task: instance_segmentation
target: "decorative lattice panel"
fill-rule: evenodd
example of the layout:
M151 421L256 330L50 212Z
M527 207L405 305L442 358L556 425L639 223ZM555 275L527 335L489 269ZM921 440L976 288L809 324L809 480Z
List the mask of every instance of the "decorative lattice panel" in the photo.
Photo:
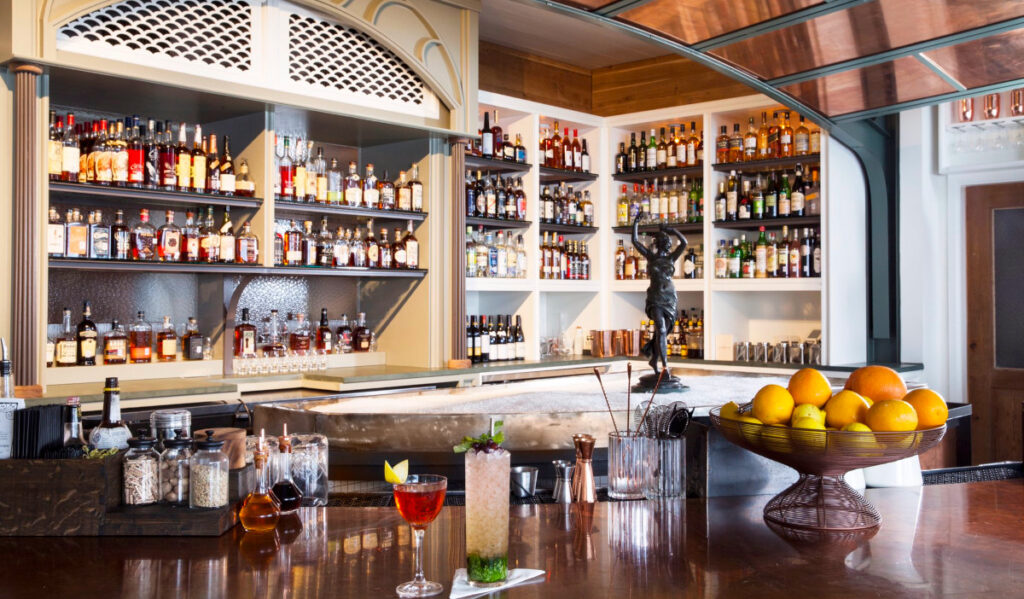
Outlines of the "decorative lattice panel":
M78 48L82 44L95 44L115 48L136 55L158 56L176 61L202 64L234 71L249 71L252 67L253 46L252 37L252 7L244 0L125 0L82 16L66 24L59 30L58 41L68 41Z
M325 89L333 89L408 104L424 104L424 82L396 55L364 33L354 29L319 19L292 14L289 19L289 77L294 81Z

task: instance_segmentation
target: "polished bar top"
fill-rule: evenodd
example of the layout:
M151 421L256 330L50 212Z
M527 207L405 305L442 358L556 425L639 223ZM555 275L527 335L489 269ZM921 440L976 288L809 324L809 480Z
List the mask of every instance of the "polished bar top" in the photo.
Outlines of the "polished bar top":
M867 497L882 513L883 523L875 536L839 535L824 541L811 535L790 535L770 529L760 515L768 496L572 505L531 505L511 507L510 566L546 570L544 580L494 595L507 598L754 597L761 598L848 597L1020 596L1024 580L1024 479L915 488L868 490ZM0 597L224 597L228 598L299 597L392 597L395 585L412 578L413 560L409 530L393 508L307 508L270 535L245 534L238 528L218 538L0 538ZM446 598L455 568L464 567L464 509L446 506L426 534L425 567L427 578L444 583Z

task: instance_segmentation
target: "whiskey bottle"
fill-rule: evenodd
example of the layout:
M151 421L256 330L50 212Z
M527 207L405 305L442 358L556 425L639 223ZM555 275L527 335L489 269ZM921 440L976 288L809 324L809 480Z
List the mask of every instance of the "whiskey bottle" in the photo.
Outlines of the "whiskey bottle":
M280 195L282 200L289 201L294 201L295 192L294 187L294 170L291 159L290 138L284 135L283 142L283 155L279 160L278 166L280 183L281 190Z
M96 358L98 343L98 336L97 327L91 319L91 305L89 301L85 301L83 307L83 314L82 319L77 326L76 337L77 365L82 366L91 366L96 364Z
M788 246L789 252L789 276L792 278L799 278L803 276L802 270L801 249L801 243L799 237L799 231L794 229Z
M757 131L754 124L754 118L750 117L748 121L748 130L743 139L743 153L742 160L745 161L757 160Z
M341 173L338 167L338 163L337 158L332 158L330 162L330 167L327 172L327 203L331 205L340 205L343 196L342 189L342 178Z
M385 169L383 178L378 181L379 195L379 202L381 210L395 210L396 206L396 195L394 183L389 179L389 175L387 169Z
M330 327L326 308L321 308L320 322L316 334L316 348L322 352L331 354L334 349L334 334Z
M350 266L357 267L367 267L367 247L361 237L361 230L357 228L355 231L354 238L349 242L350 254Z
M779 112L774 110L771 124L768 128L768 158L778 158L780 155L780 133L781 129L779 125Z
M734 123L732 135L729 140L729 155L728 162L739 162L743 160L744 146L744 138L740 132L740 127L739 123Z
M362 196L362 187L360 178L357 172L357 165L355 161L349 162L349 173L345 179L344 186L344 193L345 205L352 207L359 207L363 205Z
M186 333L181 337L182 353L183 359L188 360L200 360L204 359L204 337L199 331L196 317L189 317L186 326Z
M727 130L727 126L723 125L720 129L720 134L716 139L716 162L720 164L729 162L729 143L730 139Z
M111 151L111 161L112 181L115 186L124 187L128 186L129 174L129 169L128 144L125 135L124 122L118 121L116 125L116 132L114 142Z
M626 168L626 172L632 173L642 169L639 158L639 149L636 142L636 135L634 131L631 135L631 139L629 148L627 152Z
M127 426L121 419L119 382L117 377L107 377L105 383L103 392L104 396L101 423L90 432L89 439L89 446L101 450L114 448L121 450L128 448L128 439L131 438L131 433Z
M317 181L319 174L318 168L319 164L313 154L313 148L314 142L309 141L307 145L306 158L306 185L303 191L306 203L315 203L317 194Z
M411 198L410 203L410 210L417 212L423 212L424 200L424 187L418 176L418 165L414 164L411 166L410 179L408 183L409 193Z
M191 165L190 176L191 184L190 191L197 193L206 193L207 189L206 185L207 179L207 156L202 146L202 140L201 125L196 124L194 132L193 143L193 147L191 151Z
M183 228L181 234L182 239L180 245L181 249L180 260L183 262L198 262L200 258L200 239L199 229L196 224L194 214L190 209L186 213L186 220Z
M368 163L365 168L365 176L362 181L362 200L366 207L373 209L382 209L380 198L380 191L378 187L379 180L374 173L374 164Z
M160 139L162 136L162 124L158 123L153 119L149 119L145 128L145 137L143 143L143 187L150 189L155 189L161 186L160 157Z
M780 130L780 157L792 157L794 153L793 137L794 133L790 123L790 112L788 111L783 112L784 120Z
M157 360L162 362L175 361L177 358L178 340L176 332L173 325L171 324L169 316L164 316L162 328L156 334Z
M177 185L177 151L172 139L172 133L171 126L169 121L164 121L163 128L163 135L160 137L158 146L159 162L160 186L165 190L172 191L176 189Z
M323 147L319 147L316 160L316 173L315 194L314 201L321 204L328 204L328 175L327 164L323 156ZM247 173L248 167L243 160L243 166Z
M332 255L333 261L333 266L338 267L346 267L350 266L351 253L350 250L350 243L351 231L339 226L336 233L334 243L334 247Z
M234 327L234 356L242 358L256 358L256 327L249 322L250 315L249 308L243 308L241 312L241 322Z
M788 225L783 225L781 236L777 248L777 276L780 278L789 278L791 273L789 265L789 259L790 255L789 250Z
M365 247L366 261L365 266L369 268L380 268L380 250L379 245L373 233L373 220L367 222L367 236L365 242Z
M169 262L167 261L176 262L181 260L181 231L174 223L174 212L170 210L165 212L166 223L158 229L157 246L157 254L160 261Z
M230 206L225 206L224 218L219 231L219 241L218 262L232 263L236 262L235 249L236 251L236 240L230 214Z
M230 149L230 140L229 136L224 136L224 152L219 161L220 179L220 192L224 195L231 196L244 194L237 194L237 185L234 165ZM252 191L254 196L254 184L250 183L247 187L252 187ZM291 178L288 183L291 184Z
M77 357L78 345L76 336L71 324L71 311L68 307L63 309L62 328L61 332L55 339L54 344L55 362L56 366L62 367L73 366L77 365Z
M208 153L206 156L206 180L205 185L207 193L217 194L221 193L220 167L220 159L218 151L217 138L216 134L209 135Z
M103 223L102 211L97 210L90 213L88 219L88 257L91 259L109 259L110 245L110 228Z
M767 278L768 274L768 241L766 237L764 226L759 226L759 237L755 246L755 261L754 278Z
M373 331L367 326L365 313L358 313L357 324L353 332L353 350L359 352L370 352L373 339Z
M103 342L103 360L104 364L126 364L128 357L128 338L123 326L116 318L111 324L111 329L104 335Z
M202 226L199 231L199 262L214 263L219 262L220 241L218 228L216 228L213 213L213 206L209 206L207 210L207 214Z
M687 147L687 157L686 164L689 166L695 166L699 165L702 159L702 144L701 140L698 136L694 120L690 122L690 136L687 140L686 149Z
M306 319L305 313L299 312L297 315L297 324L295 330L290 333L289 340L289 347L292 352L307 352L310 350L313 336L309 322Z
M132 120L132 124L128 139L126 143L127 159L127 181L129 186L135 188L140 188L144 187L146 178L145 149L144 141L141 135L139 119L136 115Z
M514 151L515 162L522 164L527 163L526 149L522 142L521 134L516 133L516 137Z
M176 190L184 192L192 190L191 180L192 158L192 153L187 146L187 134L186 123L182 122L179 126L178 144L175 150L176 160Z
M337 330L337 345L339 353L351 353L353 350L353 332L349 324L349 321L346 314L342 314L338 329Z
M618 152L615 156L615 174L622 174L628 172L627 168L628 158L626 153L625 142L620 142Z
M810 133L805 124L805 119L803 115L799 115L799 124L794 133L794 153L798 156L803 156L809 154L810 142Z
M113 184L113 167L112 156L115 150L114 138L116 131L116 125L113 123L106 124L104 120L101 133L101 140L98 146L95 147L96 159L95 165L96 171L96 183L108 186Z
M306 266L315 266L318 264L317 251L317 241L315 236L312 231L312 221L304 221L304 230L301 235L300 247L301 249L301 265Z
M329 268L333 266L334 259L333 255L335 244L333 237L327 225L327 217L321 218L321 226L316 236L317 265L322 267Z
M264 333L265 342L262 348L264 356L269 356L276 357L284 355L285 351L285 345L281 335L281 328L279 319L278 310L271 310L269 319L268 319Z
M796 164L795 177L791 193L790 208L790 215L796 217L805 216L805 185L803 177L802 165Z
M124 221L124 217L123 210L119 209L116 212L115 221L111 228L111 247L112 251L111 258L117 260L128 260L132 259L132 240L130 231Z
M396 206L396 210L407 211L412 211L412 188L406 180L406 171L400 171L398 181L395 185L397 197Z
M245 264L255 264L259 263L259 244L258 239L251 229L251 225L250 221L246 221L243 225L242 231L236 240L235 251L235 262Z
M288 228L285 232L283 237L284 255L284 265L291 266L299 266L303 265L302 242L303 237L302 232L298 227L295 220L290 220Z
M59 213L55 207L51 206L48 211L47 240L47 250L49 258L61 258L65 256L66 243L65 240L65 225L61 221Z
M140 209L140 222L132 229L131 238L132 258L137 261L151 261L156 259L156 231L153 226L149 223L149 211L146 209Z
M74 113L68 112L66 118L66 126L63 138L61 141L61 167L60 180L67 182L77 182L79 177L80 161L80 156L79 141L76 127Z
M65 241L64 256L68 258L86 258L88 255L88 226L80 221L80 216L76 210L72 209L66 210L64 229L65 227L64 237Z
M757 159L767 159L769 156L769 129L767 121L767 112L763 110L761 117L761 124L757 132L756 155Z
M392 268L399 269L404 269L408 268L407 263L407 254L405 248L404 238L402 236L402 230L396 227L393 232L394 234L394 241L391 246Z
M131 326L129 330L129 354L131 363L148 363L152 361L152 354L153 332L151 325L145 321L145 313L139 310L136 321Z
M301 139L297 139L295 145L295 151L297 155L294 162L294 173L293 177L294 195L294 201L299 202L306 202L306 194L308 174L307 166L303 159L305 148Z

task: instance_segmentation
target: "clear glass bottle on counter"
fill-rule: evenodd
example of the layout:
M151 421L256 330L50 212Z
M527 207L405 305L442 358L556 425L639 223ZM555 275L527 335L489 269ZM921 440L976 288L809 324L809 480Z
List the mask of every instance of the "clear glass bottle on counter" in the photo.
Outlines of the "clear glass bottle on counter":
M302 493L293 481L292 476L292 443L287 432L287 424L285 424L282 435L278 438L279 448L279 454L277 458L277 466L276 481L272 488L274 496L278 499L281 513L285 514L293 512L301 506L303 497Z
M246 531L257 532L266 532L274 529L280 517L280 508L271 493L269 478L269 465L268 454L262 433L261 434L259 444L253 453L253 462L255 467L256 481L255 487L245 498L239 510L239 519Z
M189 506L193 508L219 508L228 505L228 485L229 459L222 449L225 442L213 439L213 430L207 430L205 439L195 443L196 449L190 460L190 473Z
M129 449L123 459L123 501L125 506L137 506L154 504L158 501L160 489L159 468L160 455L154 450L155 440L150 437L139 437L128 440Z
M170 439L165 439L163 443L164 449L160 456L160 500L171 505L187 506L189 502L190 461L192 454L192 439L186 436L180 436Z

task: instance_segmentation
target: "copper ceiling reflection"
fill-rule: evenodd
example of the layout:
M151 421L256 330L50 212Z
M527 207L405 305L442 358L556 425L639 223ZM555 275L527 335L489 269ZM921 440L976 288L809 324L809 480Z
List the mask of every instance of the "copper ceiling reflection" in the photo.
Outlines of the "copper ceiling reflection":
M1024 0L879 0L818 17L802 23L734 43L710 52L767 80L904 46L1006 20L1024 15Z
M765 20L776 18L807 7L821 4L823 0L654 0L621 14L621 18L688 44L692 44L755 24Z
M904 57L891 62L845 71L813 80L784 86L780 89L831 117L957 91L929 68L913 57Z
M926 52L925 56L933 61L948 74L968 88L972 88L1014 80L1024 76L1021 67L1024 54L1024 30L1020 29L953 46L949 46Z
M607 5L615 0L567 0L561 3L589 10L595 10Z

